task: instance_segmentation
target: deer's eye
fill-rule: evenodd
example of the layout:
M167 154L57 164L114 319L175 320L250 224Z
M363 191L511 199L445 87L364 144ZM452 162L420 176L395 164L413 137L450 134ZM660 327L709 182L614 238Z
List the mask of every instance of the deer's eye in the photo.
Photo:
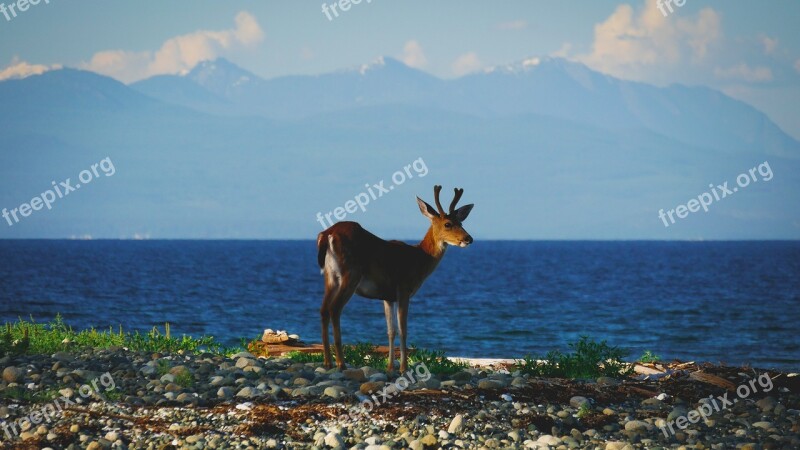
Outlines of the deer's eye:
M453 224L451 222L447 222L444 224L445 228L452 228Z

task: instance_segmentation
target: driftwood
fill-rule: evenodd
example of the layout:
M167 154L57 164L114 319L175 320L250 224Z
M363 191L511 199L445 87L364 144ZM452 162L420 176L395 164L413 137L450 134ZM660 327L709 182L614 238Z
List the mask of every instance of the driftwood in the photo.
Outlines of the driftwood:
M715 375L699 371L689 373L690 378L704 383L711 384L729 391L733 391L736 389L736 385L730 381Z
M626 389L649 398L655 397L659 395L659 393L655 391L650 390L634 386L627 386Z

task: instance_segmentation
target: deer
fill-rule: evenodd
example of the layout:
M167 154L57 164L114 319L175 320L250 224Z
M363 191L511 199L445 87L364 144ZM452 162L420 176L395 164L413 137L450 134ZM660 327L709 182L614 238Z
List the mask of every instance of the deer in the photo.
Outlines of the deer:
M406 344L409 303L424 281L436 268L443 257L448 246L468 247L474 240L462 225L473 208L474 203L456 208L464 189L454 188L455 195L446 214L440 202L441 185L436 185L433 192L437 210L417 196L417 203L422 214L430 220L430 225L423 239L415 246L396 240L386 241L367 231L359 223L348 221L338 222L319 234L317 239L318 261L326 285L320 311L324 354L324 369L333 369L329 338L329 323L332 323L337 368L343 371L346 367L343 354L340 323L341 314L346 304L354 294L370 299L383 300L389 345L387 372L392 373L394 369L395 349L395 318L399 329L400 373L406 372L408 363L408 353Z

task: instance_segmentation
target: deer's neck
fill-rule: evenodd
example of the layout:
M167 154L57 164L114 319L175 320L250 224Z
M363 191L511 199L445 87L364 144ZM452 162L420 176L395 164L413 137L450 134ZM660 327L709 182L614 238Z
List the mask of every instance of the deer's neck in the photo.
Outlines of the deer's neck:
M436 239L433 233L433 229L429 228L424 238L418 245L418 247L433 259L433 269L437 265L444 255L446 250L447 245L443 241Z

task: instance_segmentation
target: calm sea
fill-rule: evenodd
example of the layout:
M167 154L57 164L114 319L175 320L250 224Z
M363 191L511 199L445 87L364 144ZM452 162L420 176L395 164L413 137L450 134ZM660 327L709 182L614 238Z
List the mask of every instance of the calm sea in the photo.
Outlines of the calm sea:
M582 242L478 241L467 249L452 248L410 304L409 342L426 348L441 349L454 356L517 357L562 348L584 334L627 349L636 357L648 349L665 358L755 365L764 368L800 369L800 242ZM47 322L59 312L73 327L118 327L145 330L170 321L173 334L212 335L229 344L239 343L239 337L256 337L264 328L285 329L312 343L320 340L319 309L324 284L316 263L315 243L310 241L75 241L25 240L0 242L0 320L9 321L21 316ZM386 333L381 302L354 297L345 309L342 321L344 342L369 341L384 344Z

